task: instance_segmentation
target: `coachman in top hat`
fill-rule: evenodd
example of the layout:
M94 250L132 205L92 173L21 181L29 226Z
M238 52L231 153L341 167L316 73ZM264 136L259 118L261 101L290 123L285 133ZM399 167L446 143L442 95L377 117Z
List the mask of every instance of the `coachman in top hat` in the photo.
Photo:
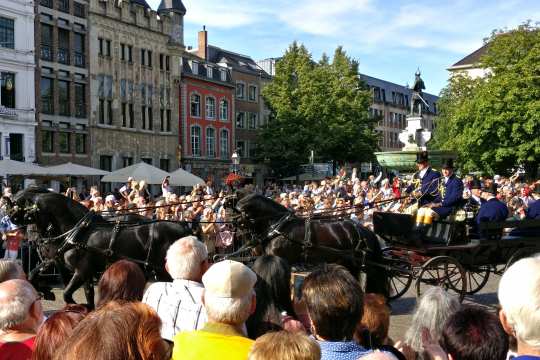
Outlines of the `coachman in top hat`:
M438 186L438 180L441 176L440 173L432 169L429 165L429 159L427 151L417 153L416 165L418 170L413 177L413 182L406 190L407 193L415 193L418 202L418 206L423 206L433 202L437 202L440 201Z

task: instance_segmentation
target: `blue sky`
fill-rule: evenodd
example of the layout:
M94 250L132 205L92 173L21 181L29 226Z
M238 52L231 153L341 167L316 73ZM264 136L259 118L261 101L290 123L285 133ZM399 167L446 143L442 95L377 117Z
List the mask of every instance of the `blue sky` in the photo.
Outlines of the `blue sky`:
M185 17L185 44L197 47L197 32L206 24L210 44L248 55L256 60L271 57L280 57L293 40L304 43L317 60L323 52L331 55L338 45L342 45L349 54L360 62L360 72L400 84L412 84L417 66L421 69L428 92L436 94L444 87L448 76L446 68L482 45L493 29L512 28L529 19L540 20L540 1L536 0L370 0L211 0L182 0L188 11ZM161 0L147 0L155 10Z

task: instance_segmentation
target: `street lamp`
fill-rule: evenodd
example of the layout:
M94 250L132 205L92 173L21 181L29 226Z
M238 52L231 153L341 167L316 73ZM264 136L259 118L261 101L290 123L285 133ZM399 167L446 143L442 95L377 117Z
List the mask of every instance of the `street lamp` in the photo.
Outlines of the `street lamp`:
M237 152L237 148L233 153L231 157L233 164L233 171L236 175L238 173L238 169L240 161L240 157Z

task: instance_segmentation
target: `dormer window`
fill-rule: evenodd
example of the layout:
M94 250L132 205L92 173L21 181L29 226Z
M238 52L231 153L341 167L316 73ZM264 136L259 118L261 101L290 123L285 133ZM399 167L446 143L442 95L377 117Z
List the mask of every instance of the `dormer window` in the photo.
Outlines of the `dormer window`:
M193 74L197 74L198 75L199 73L198 64L199 66L198 62L194 61L192 61L191 65L191 69Z
M212 77L213 79L213 67L211 66L207 66L207 77L211 79Z
M227 73L225 69L220 69L220 77L221 81L226 82L227 80Z

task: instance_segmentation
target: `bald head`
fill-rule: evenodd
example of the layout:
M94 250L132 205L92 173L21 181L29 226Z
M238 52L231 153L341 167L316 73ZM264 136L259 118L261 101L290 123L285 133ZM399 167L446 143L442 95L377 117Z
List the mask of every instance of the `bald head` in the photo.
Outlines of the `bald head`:
M41 320L42 314L41 306L37 309L32 307L38 298L38 294L31 284L25 280L15 279L5 281L0 284L0 331L4 331L13 329L22 324L28 322L33 323Z
M8 280L17 279L25 279L25 274L21 266L16 261L4 259L0 259L0 283Z
M359 358L359 360L397 360L395 356L390 353L386 352L377 351L373 351L373 352Z

